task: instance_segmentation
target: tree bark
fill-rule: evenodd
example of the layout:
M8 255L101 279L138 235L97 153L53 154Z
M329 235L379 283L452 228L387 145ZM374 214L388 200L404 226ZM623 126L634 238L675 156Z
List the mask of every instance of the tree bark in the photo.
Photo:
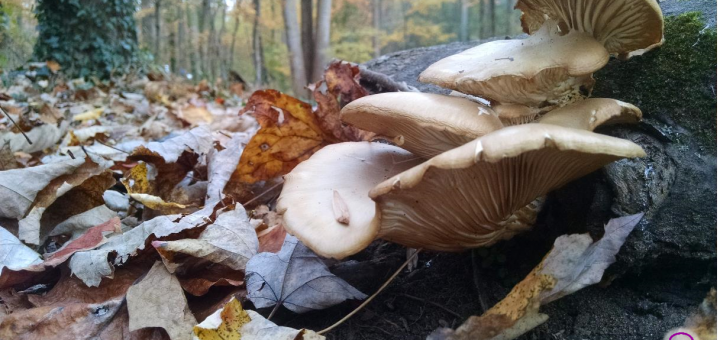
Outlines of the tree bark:
M216 79L216 66L218 56L216 50L214 52L216 31L215 24L215 17L220 7L213 9L211 8L209 15L209 32L204 47L204 51L206 63L206 68L204 72L209 78L208 80L212 83L214 83ZM218 1L218 7L222 1Z
M513 1L512 1L507 0L505 4L506 20L506 33L508 36L512 35L513 29Z
M308 80L312 81L316 81L322 78L322 75L329 58L331 20L332 0L318 0L316 33L314 58L313 67L313 76Z
M374 58L380 57L381 51L379 39L379 35L381 31L380 23L381 21L381 5L380 0L373 0L373 27L375 31L373 35L372 41L374 53Z
M226 70L232 70L234 67L234 61L235 49L237 34L239 30L240 22L240 3L238 0L236 3L236 8L234 12L235 20L229 54L227 60Z
M479 0L479 39L483 39L485 36L485 21L486 17L485 13L486 7L486 0Z
M220 16L221 20L221 26L219 32L216 36L215 41L217 61L217 75L223 79L223 81L227 80L227 76L226 61L227 59L226 54L227 52L222 43L222 38L225 34L226 28L226 22L225 18L227 13L227 5L224 1L220 1L218 6L221 6Z
M312 80L313 72L313 65L315 46L314 40L313 9L313 0L301 0L301 27L303 55L306 72L306 76L308 80Z
M289 59L291 68L293 89L295 96L300 97L307 97L307 92L305 87L308 83L304 64L299 25L297 18L297 14L298 0L284 0L283 7L283 14L286 34L286 38L289 54Z
M460 14L460 19L459 40L464 42L468 40L468 5L467 0L459 0Z
M255 87L259 87L262 85L264 78L263 74L264 74L263 52L262 43L259 27L261 15L261 5L260 0L254 0L255 14L253 26L253 59L255 70Z
M200 12L198 14L198 36L197 36L199 56L199 73L197 74L198 80L207 77L207 61L208 53L207 46L209 37L206 33L206 28L207 18L210 13L210 0L202 0Z
M199 77L199 67L198 46L197 33L193 24L193 16L188 7L190 2L186 2L184 8L187 20L185 26L188 33L189 49L189 71L193 76L195 78Z
M177 19L175 48L176 68L174 72L181 74L181 70L187 71L186 58L183 52L188 49L183 47L185 40L185 30L183 6L180 5L176 7Z
M160 63L161 57L160 58L161 49L161 10L162 0L156 0L155 3L154 21L155 25L154 54L156 62Z

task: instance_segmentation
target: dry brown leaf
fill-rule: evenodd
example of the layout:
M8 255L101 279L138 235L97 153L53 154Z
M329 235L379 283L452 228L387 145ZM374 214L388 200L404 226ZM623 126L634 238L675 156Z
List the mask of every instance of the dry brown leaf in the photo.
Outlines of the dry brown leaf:
M281 250L285 238L287 234L285 229L282 224L277 224L264 230L258 232L259 247L258 252L262 252L277 253Z
M324 73L324 79L313 85L313 96L318 105L315 115L317 116L321 128L326 135L326 139L332 142L359 141L370 140L374 134L370 132L361 130L343 123L340 118L340 112L342 108L350 102L369 94L359 83L360 75L360 71L358 66L347 62L335 61L328 65Z
M126 297L129 315L129 329L133 331L138 329L150 327L159 327L164 328L172 340L192 339L193 326L198 323L190 311L182 289L178 281L165 267L159 260L141 281L129 288Z
M0 338L20 340L41 339L70 340L90 338L95 338L104 331L104 328L112 322L116 314L123 306L122 299L118 299L96 304L76 303L59 306L48 306L35 308L11 314L4 318L0 324Z
M195 339L204 340L236 340L243 339L266 340L298 340L302 339L311 340L320 340L325 338L312 331L303 329L298 330L287 327L278 326L264 318L259 314L251 310L245 311L239 301L234 298L224 306L222 310L219 310L210 316L201 323L194 327Z
M206 107L200 106L196 106L192 104L184 108L177 109L177 117L185 122L191 126L197 126L204 123L210 123L213 121L213 117L210 111Z
M59 223L75 215L104 204L102 196L103 192L116 183L111 171L107 170L109 166L106 162L97 163L87 158L83 164L74 169L72 173L60 176L54 179L38 193L30 211L19 222L19 238L27 243L36 245L41 244L49 231Z
M615 261L615 256L629 234L644 215L639 214L612 219L605 227L605 235L594 244L588 234L563 235L557 238L553 248L546 256L541 263L502 300L482 315L471 317L454 331L446 328L437 330L427 338L432 340L445 339L508 340L514 339L546 321L548 316L539 312L540 306L585 287L600 282L606 268Z

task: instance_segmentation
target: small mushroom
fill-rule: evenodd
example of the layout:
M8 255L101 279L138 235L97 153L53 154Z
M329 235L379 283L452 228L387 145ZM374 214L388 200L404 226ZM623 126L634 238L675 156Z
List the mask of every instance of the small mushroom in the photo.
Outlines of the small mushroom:
M484 98L496 103L511 104L539 107L566 103L589 95L594 82L591 74L601 68L607 63L609 56L605 47L588 33L573 31L562 35L555 24L548 21L540 30L526 39L500 40L489 42L448 57L433 64L421 73L418 80Z
M285 177L285 183L277 203L277 212L282 215L285 228L318 254L322 256L340 259L362 250L376 238L379 226L379 218L375 210L375 202L368 197L369 190L382 181L418 164L422 160L402 149L387 144L364 142L349 142L326 146L301 163Z
M589 98L551 111L537 120L537 123L549 124L591 131L600 125L623 124L638 123L642 117L642 111L634 105L613 99L605 98Z
M442 251L455 251L492 244L499 240L506 239L529 227L528 221L534 221L534 214L538 209L527 205L543 195L618 159L646 156L641 147L629 141L581 130L545 124L524 124L500 129L455 149L448 151L385 181L370 191L370 197L375 200L381 217L378 237L410 247Z
M523 12L521 19L523 30L529 34L539 31L548 19L557 22L562 33L583 32L591 34L595 39L603 44L609 53L622 59L641 54L662 44L664 23L661 10L656 0L575 0L571 1L561 0L518 0L515 7Z
M401 147L421 157L429 158L464 144L476 138L503 127L502 123L489 107L464 98L416 92L390 92L363 97L350 103L343 108L341 115L343 121L361 129L371 131L392 141L402 141Z

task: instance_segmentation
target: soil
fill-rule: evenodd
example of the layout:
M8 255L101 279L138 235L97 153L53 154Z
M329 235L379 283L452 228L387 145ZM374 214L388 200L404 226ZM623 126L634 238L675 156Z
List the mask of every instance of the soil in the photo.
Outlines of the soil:
M421 253L416 268L411 271L405 269L392 284L358 314L327 334L328 339L422 339L439 327L456 327L470 316L481 314L483 310L501 300L547 253L556 237L567 233L588 232L595 237L601 236L602 224L612 217L645 210L646 217L631 235L601 284L589 287L540 308L550 319L519 339L583 340L587 339L624 340L661 339L667 330L680 326L697 307L716 281L716 185L716 150L705 146L705 141L693 127L693 115L674 124L677 112L643 108L650 95L639 93L623 99L644 109L646 119L640 126L606 129L600 132L634 140L648 151L648 158L617 163L552 193L533 230L488 248L456 253ZM347 261L331 266L334 273L370 296L406 259L406 249L379 240L366 250ZM478 41L415 49L391 54L366 63L366 67L426 92L447 93L443 89L416 82L417 75L432 62L476 45ZM330 309L298 315L282 310L271 320L283 326L320 330L330 325L358 306L360 302L348 302ZM699 10L706 29L715 30L716 2L712 1L667 0L660 3L665 14L674 15ZM613 73L623 69L612 62L602 76L612 81ZM705 83L717 79L713 68L710 78L695 80L707 88L713 87ZM679 99L690 87L677 84ZM708 93L710 100L716 101L714 93Z

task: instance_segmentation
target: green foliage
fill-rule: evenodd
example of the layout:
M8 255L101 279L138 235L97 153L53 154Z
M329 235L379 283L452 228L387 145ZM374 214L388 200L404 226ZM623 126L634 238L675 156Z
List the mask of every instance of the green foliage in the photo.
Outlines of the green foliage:
M596 74L597 82L592 96L615 98L635 104L643 110L645 117L657 117L670 124L676 124L689 130L700 139L701 146L714 151L716 147L717 115L716 111L717 99L716 95L717 31L715 27L707 27L700 14L695 12L665 19L665 43L660 47L639 57L632 58L628 61L616 61Z
M0 4L0 69L14 69L23 65L30 58L36 35L35 26L35 21L27 3L24 1L17 0L15 1L5 1Z
M73 77L86 77L92 75L107 78L113 75L129 72L140 65L134 18L135 2L130 0L39 0L36 9L39 36L34 51L34 57L40 61L53 60L61 65L65 73Z

